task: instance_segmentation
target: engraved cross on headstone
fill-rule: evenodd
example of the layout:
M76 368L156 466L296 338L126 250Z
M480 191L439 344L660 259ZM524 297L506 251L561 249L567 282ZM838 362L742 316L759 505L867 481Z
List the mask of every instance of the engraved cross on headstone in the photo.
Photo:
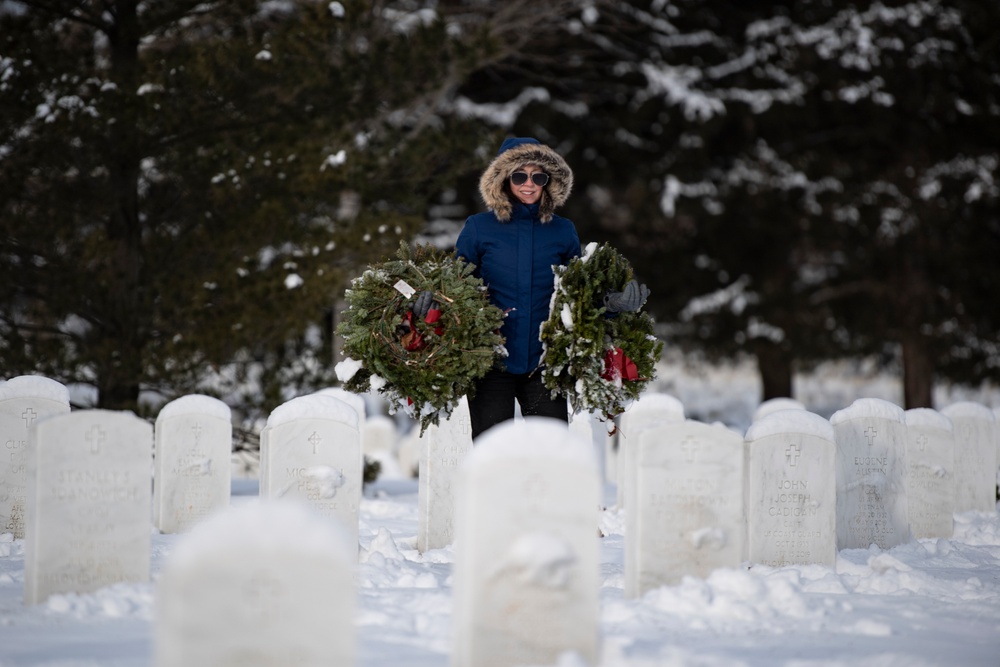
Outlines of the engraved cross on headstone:
M928 441L928 438L926 434L919 434L915 439L915 443L916 443L920 451L925 451L926 445Z
M792 444L785 450L786 459L789 465L793 467L797 467L797 459L800 454L800 449L797 444Z
M308 439L308 440L313 446L313 452L314 454L318 453L318 446L322 441L322 437L319 436L317 432L314 431Z
M532 474L527 478L523 484L522 489L523 495L530 498L534 498L543 494L545 490L546 486L545 480L540 475Z
M253 615L257 617L265 617L273 615L276 611L279 592L279 584L267 574L260 573L251 576L244 586L243 591L245 604L244 608Z
M868 426L864 433L868 440L868 445L873 447L874 440L877 435L877 429L873 426Z
M34 420L36 420L38 416L33 408L29 407L21 415L25 422L26 428L30 428L30 427Z
M196 423L191 427L194 434L194 440L196 448L200 443L200 439L203 429L200 423Z
M104 430L98 425L94 425L89 430L85 436L86 441L90 444L90 450L91 454L99 454L101 445L104 444L106 437Z
M698 449L698 442L689 436L685 438L680 447L684 450L686 460L690 463L694 461L695 455Z

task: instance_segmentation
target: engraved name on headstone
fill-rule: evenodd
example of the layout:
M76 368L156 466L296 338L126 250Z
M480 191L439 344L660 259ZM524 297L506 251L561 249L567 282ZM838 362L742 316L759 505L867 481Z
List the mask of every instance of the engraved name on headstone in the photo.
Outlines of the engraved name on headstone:
M659 424L641 433L636 458L635 504L626 511L625 552L625 596L636 597L657 586L677 584L684 576L707 577L715 568L740 566L745 554L744 469L743 437L719 424L710 425L687 420L682 422Z
M819 564L834 567L836 560L836 485L834 476L836 448L833 428L826 419L801 409L771 411L753 423L745 436L748 460L747 476L748 554L751 562L775 566L799 564Z
M84 410L50 417L35 423L29 435L27 520L26 524L24 597L27 604L37 604L58 593L86 593L119 582L138 583L149 581L151 538L150 511L153 426L131 413L100 410Z
M68 389L63 385L53 380L38 376L18 376L0 384L0 441L3 447L0 451L0 533L10 532L16 540L25 538L25 520L27 489L27 450L29 429L39 419L53 415L70 412Z
M978 403L964 401L942 408L941 413L952 421L955 446L954 452L956 487L956 512L973 511L996 512L997 451L996 446L996 423L992 410Z
M866 398L857 400L850 406L833 414L830 419L835 433L837 449L837 526L838 548L867 548L872 544L887 549L910 540L906 487L906 477L908 468L905 416L901 408L881 399Z
M626 412L621 415L621 424L618 435L617 502L619 508L629 507L630 489L635 485L636 461L635 454L640 437L643 431L660 422L683 422L685 417L682 403L671 395L660 393L647 393L633 403Z
M911 533L914 538L947 538L952 536L956 493L954 469L954 443L953 426L951 420L938 412L927 407L906 410L908 471L907 482L907 495L908 511Z
M223 401L207 396L195 394L181 397L165 405L158 414L155 424L155 473L153 499L154 526L163 533L174 533L186 530L209 514L229 505L231 487L232 429L230 408Z
M317 511L325 516L338 519L357 543L359 512L362 489L361 449L357 412L351 405L329 395L312 394L290 400L274 410L261 434L261 498L295 498L306 501Z
M467 398L463 397L450 416L436 425L430 425L421 440L422 450L419 464L418 487L418 530L417 547L420 552L444 547L452 543L454 536L455 487L459 468L472 448L471 422Z

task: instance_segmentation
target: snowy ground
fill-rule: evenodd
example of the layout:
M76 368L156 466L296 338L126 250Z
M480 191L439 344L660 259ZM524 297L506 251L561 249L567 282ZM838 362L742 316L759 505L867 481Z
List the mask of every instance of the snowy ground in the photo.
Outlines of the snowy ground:
M947 540L921 540L888 550L841 550L835 569L817 566L776 568L756 567L715 571L707 580L688 579L679 585L655 590L635 601L623 598L623 515L611 508L597 516L606 536L601 541L601 594L602 666L696 667L783 666L865 667L1000 666L1000 517L996 512L957 514L954 537ZM359 667L441 667L448 665L450 648L452 549L417 553L417 481L384 478L367 490L361 509L361 556L358 618ZM22 604L23 542L0 535L0 665L83 665L150 666L154 585L118 585L86 595L53 596L46 604L27 608ZM672 366L660 373L660 388L682 399L689 416L744 430L757 403L758 386L750 369L739 367L693 373ZM797 399L824 417L863 396L899 402L898 382L839 366L796 381ZM1000 393L988 390L938 393L939 408L958 400L977 400L991 407L1000 406ZM153 534L154 579L180 537ZM234 504L248 502L257 494L255 480L234 480ZM610 483L605 489L606 504L613 505L616 491ZM559 667L581 667L578 660L566 655Z

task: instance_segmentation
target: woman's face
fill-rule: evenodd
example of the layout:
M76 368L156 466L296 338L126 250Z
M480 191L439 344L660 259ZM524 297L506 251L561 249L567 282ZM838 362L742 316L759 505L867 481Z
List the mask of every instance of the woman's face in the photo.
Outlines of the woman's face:
M540 186L534 183L532 179L532 175L537 173L542 174L546 173L541 168L535 165L528 165L519 169L515 173L522 172L527 174L528 176L524 183L516 186L512 179L509 184L512 194L522 203L528 205L534 204L538 202L541 196L544 186Z

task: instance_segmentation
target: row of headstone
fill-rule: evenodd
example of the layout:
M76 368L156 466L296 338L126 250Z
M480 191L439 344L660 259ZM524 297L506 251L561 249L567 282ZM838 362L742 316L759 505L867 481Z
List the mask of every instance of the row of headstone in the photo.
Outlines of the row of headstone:
M424 433L413 440L419 452L418 481L418 524L417 547L420 552L446 547L453 542L455 525L456 482L458 471L473 448L471 421L467 400L464 396L449 416L440 420L439 424L431 424ZM570 419L568 429L582 442L590 444L600 469L604 443L595 439L592 414L577 414Z
M55 593L86 593L111 584L149 581L150 523L163 533L184 532L229 506L231 483L231 417L229 407L219 400L199 394L182 397L163 406L154 426L130 413L102 410L70 411L67 388L57 382L34 376L17 378L0 384L0 423L8 456L0 483L5 530L25 540L25 603L38 604ZM261 495L266 498L295 498L342 524L356 544L362 479L362 464L357 405L325 392L293 400L273 411L262 433Z
M619 443L619 503L626 508L625 555L625 594L635 597L656 586L677 583L685 576L705 576L716 567L737 567L745 560L769 565L812 564L834 565L838 549L895 546L916 537L950 537L953 513L971 510L995 511L998 431L992 411L975 403L958 403L940 412L924 409L906 411L880 399L861 399L827 420L788 400L763 407L744 437L720 425L709 425L683 419L681 409L662 397L658 417L623 419Z
M458 667L508 667L512 665L553 664L569 650L591 665L597 662L599 632L599 546L595 526L601 485L593 444L554 419L532 418L505 423L484 434L473 451L463 453L460 469L452 472L455 496L454 630L451 663ZM180 540L165 564L157 583L154 649L156 667L208 664L229 667L248 664L351 665L356 659L355 613L356 599L354 539L304 505L272 498L230 509L202 523ZM462 411L435 429L462 436ZM433 429L429 449L434 464L439 455L452 455L452 450L435 450ZM295 409L311 414L309 406L299 404ZM271 438L282 424L271 423Z
M38 604L54 593L74 591L84 593L118 582L140 582L149 580L152 426L130 413L95 410L71 412L66 386L41 376L19 376L0 384L0 430L5 456L0 469L0 529L24 540L24 599L27 604Z

